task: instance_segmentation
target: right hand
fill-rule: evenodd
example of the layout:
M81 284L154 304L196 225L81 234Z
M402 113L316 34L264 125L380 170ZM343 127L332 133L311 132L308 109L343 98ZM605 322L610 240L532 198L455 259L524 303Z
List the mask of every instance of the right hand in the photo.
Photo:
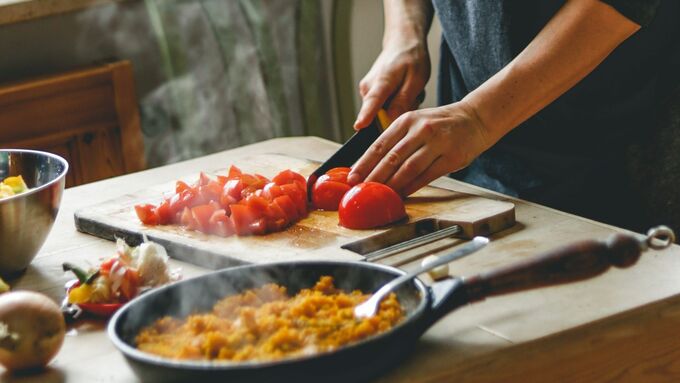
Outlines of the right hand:
M359 130L369 125L379 110L389 100L386 110L391 120L395 120L404 113L415 109L419 106L418 96L423 90L430 76L430 61L426 41L415 38L398 38L385 43L382 51L369 71L360 82L359 89L362 100L362 105L354 125L354 130Z

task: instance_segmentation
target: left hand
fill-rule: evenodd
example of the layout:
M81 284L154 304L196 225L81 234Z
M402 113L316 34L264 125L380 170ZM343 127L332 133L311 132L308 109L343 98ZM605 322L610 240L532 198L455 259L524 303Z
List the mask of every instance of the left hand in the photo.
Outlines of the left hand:
M466 167L479 155L490 147L495 141L488 137L487 130L471 106L462 101L441 107L413 111L402 115L378 138L352 168L348 178L349 184L356 184L363 180L385 183L405 197L439 177Z

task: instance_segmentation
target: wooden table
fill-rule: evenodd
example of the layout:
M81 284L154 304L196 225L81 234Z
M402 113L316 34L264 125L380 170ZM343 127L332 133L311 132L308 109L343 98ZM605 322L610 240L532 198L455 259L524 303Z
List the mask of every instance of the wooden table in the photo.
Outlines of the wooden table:
M680 247L675 245L668 250L645 253L639 263L631 269L615 269L593 280L565 286L541 289L492 299L460 309L444 318L423 336L411 358L383 378L383 382L486 381L490 382L527 381L574 381L583 382L606 381L680 381L680 344L676 330L680 322ZM25 274L10 282L14 288L42 291L59 302L64 295L63 284L72 277L61 271L63 261L94 265L115 252L114 243L76 232L73 223L73 213L77 209L120 196L125 193L175 179L182 175L193 174L218 162L227 165L244 156L263 153L281 153L302 158L322 160L336 149L338 145L315 137L272 140L164 167L119 177L66 190L56 223L45 245ZM479 253L452 264L454 274L467 275L516 260L559 245L585 238L604 238L619 229L533 204L507 197L449 179L439 179L435 185L470 193L511 200L516 203L517 225L492 237L492 243ZM105 322L76 323L67 334L63 347L46 372L36 376L17 377L9 374L2 375L2 382L135 382L136 378L120 354L109 341L104 330ZM181 267L185 278L207 273L204 269L172 260L172 267Z

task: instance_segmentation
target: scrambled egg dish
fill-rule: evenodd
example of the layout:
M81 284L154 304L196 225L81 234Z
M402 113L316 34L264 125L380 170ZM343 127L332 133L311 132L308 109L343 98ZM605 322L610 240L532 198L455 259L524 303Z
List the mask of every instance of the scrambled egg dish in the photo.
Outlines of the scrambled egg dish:
M193 314L184 319L164 317L141 331L136 338L137 348L146 352L173 359L242 361L267 361L290 357L326 352L388 330L401 321L405 315L394 293L383 300L377 314L371 318L361 319L354 318L353 308L367 299L370 295L357 290L347 293L335 288L332 277L323 275L312 289L304 289L292 297L288 296L285 288L275 284L270 284L222 299L215 304L211 312Z

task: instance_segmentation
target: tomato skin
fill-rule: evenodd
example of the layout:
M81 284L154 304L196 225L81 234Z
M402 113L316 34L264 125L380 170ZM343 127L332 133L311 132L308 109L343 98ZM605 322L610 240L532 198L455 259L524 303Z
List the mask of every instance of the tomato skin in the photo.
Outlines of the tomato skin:
M158 223L162 225L172 223L173 217L174 219L174 214L170 207L170 200L166 199L156 208L156 214L158 218Z
M337 211L341 200L345 193L351 189L351 186L346 183L335 181L327 174L325 174L318 178L314 186L312 193L312 202L315 208L330 211ZM344 178L346 182L346 173Z
M304 177L298 173L291 170L284 170L272 178L272 183L273 182L280 186L287 184L294 183L294 181L298 181L306 186L306 181Z
M274 201L285 213L289 221L294 222L300 217L294 202L288 195L282 195L275 198Z
M223 195L225 194L238 202L242 197L242 192L246 185L239 179L230 179L225 185L223 191Z
M176 182L175 192L179 194L186 190L191 189L191 188L188 184L183 181L180 180Z
M235 204L231 206L232 213L231 218L236 234L241 236L253 234L253 229L250 225L260 218L246 205L239 204Z
M242 175L242 171L237 167L233 165L231 165L228 171L228 175L227 177L228 179L232 179L237 178Z
M296 183L280 185L282 191L285 195L289 196L294 203L299 217L305 217L307 213L307 201L304 193Z
M347 167L340 167L331 169L317 179L312 190L312 202L315 208L322 210L333 211L338 210L340 201L346 192L350 190L351 186L347 182L348 175L351 169Z
M191 213L195 222L197 223L200 231L208 232L210 227L210 219L216 209L215 207L209 204L205 204L203 205L198 205L191 208Z
M158 216L156 213L156 207L151 204L141 204L134 207L136 213L141 222L146 225L159 225L159 220Z
M365 229L383 226L406 217L406 213L403 201L399 195L392 189L386 185L374 182L364 182L353 187L345 194L340 203L339 208L339 219L342 226L352 229Z

